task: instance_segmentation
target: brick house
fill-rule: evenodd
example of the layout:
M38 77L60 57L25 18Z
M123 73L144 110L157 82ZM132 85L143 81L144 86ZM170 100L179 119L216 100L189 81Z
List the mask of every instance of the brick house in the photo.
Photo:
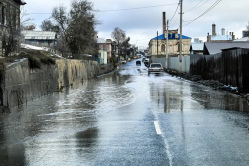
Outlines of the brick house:
M103 38L97 38L97 43L99 47L99 58L101 58L100 62L98 63L102 64L106 64L110 63L110 59L112 54L112 40L110 39L106 39L106 40Z
M180 34L178 34L178 29L174 30L168 30L168 36L167 34L166 27L165 12L163 12L163 34L162 34L157 37L152 38L149 42L149 54L155 56L155 55L162 56L162 55L165 56L166 54L166 50L168 49L168 55L171 56L178 56L180 53ZM187 55L190 54L190 50L191 40L192 40L190 37L182 35L182 53L183 55ZM166 39L168 38L168 48L167 47Z

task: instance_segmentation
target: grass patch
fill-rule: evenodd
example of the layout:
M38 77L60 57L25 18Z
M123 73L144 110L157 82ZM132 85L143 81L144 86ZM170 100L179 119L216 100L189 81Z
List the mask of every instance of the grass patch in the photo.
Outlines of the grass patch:
M17 56L20 58L28 58L31 70L32 69L37 68L41 68L41 64L50 64L55 65L56 61L45 51L35 50L29 50L23 49L22 51L21 49L21 53Z
M31 69L40 68L42 64L50 64L55 65L56 63L55 59L53 59L50 55L50 54L45 51L37 50L21 49L20 53L19 55L7 56L9 57L0 58L0 83L2 83L2 82L5 77L6 70L6 66L11 63L13 63L19 60L19 59L26 58L29 60L29 66Z
M40 68L42 63L45 64L50 64L55 65L56 62L55 59L50 56L50 54L45 51L37 50L21 49L20 54L18 55L9 56L4 58L1 58L0 61L5 63L8 64L12 63L19 60L20 59L24 58L28 58L28 59L30 63L30 67L33 68Z

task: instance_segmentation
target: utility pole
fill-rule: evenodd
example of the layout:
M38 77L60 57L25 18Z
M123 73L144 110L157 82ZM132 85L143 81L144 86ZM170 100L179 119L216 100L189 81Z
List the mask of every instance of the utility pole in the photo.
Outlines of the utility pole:
M182 4L183 0L180 0L180 48L179 53L180 51L179 64L179 72L182 73L182 13L183 15L182 10Z
M158 56L158 30L157 32L157 58Z
M167 27L166 36L166 55L165 68L166 70L168 67L168 47L169 49L168 42L168 33L169 25L168 27L169 21L168 19L167 22L166 29Z

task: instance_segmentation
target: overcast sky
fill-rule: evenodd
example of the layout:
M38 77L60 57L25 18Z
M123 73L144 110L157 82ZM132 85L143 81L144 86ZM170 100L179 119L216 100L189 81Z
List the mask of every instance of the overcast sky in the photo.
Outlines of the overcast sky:
M180 24L179 7L174 17L174 14L178 6L179 0L92 0L94 8L100 12L95 12L97 18L101 23L95 28L98 32L98 36L106 39L111 38L111 34L114 28L118 27L125 31L127 36L131 38L131 44L136 44L140 48L144 48L148 47L149 39L156 37L157 32L162 35L162 12L166 12L166 19L172 20L169 23L169 29L178 29ZM249 0L183 0L183 13L184 11L183 20L183 35L193 38L199 38L206 41L207 32L212 33L212 24L216 23L216 33L221 35L221 29L224 28L226 32L234 32L236 38L242 38L242 30L244 30L249 20ZM26 13L30 13L27 17L32 18L32 23L36 24L36 30L40 30L40 26L42 21L50 17L53 8L61 5L65 6L68 11L70 8L71 0L44 0L40 1L36 0L22 0L27 3L24 8ZM188 22L195 19L197 19L193 22Z

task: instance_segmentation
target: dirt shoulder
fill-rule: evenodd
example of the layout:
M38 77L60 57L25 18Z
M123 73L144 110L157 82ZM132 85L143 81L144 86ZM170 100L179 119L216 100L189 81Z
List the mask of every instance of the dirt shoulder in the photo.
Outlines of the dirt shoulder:
M180 74L175 71L167 71L170 75L178 77L195 82L196 82L203 85L211 87L215 90L227 91L228 92L238 95L243 98L246 98L249 102L249 94L240 90L236 87L233 87L229 85L226 85L215 80L206 80L202 79L202 77L198 75L193 75L185 73L181 74Z

